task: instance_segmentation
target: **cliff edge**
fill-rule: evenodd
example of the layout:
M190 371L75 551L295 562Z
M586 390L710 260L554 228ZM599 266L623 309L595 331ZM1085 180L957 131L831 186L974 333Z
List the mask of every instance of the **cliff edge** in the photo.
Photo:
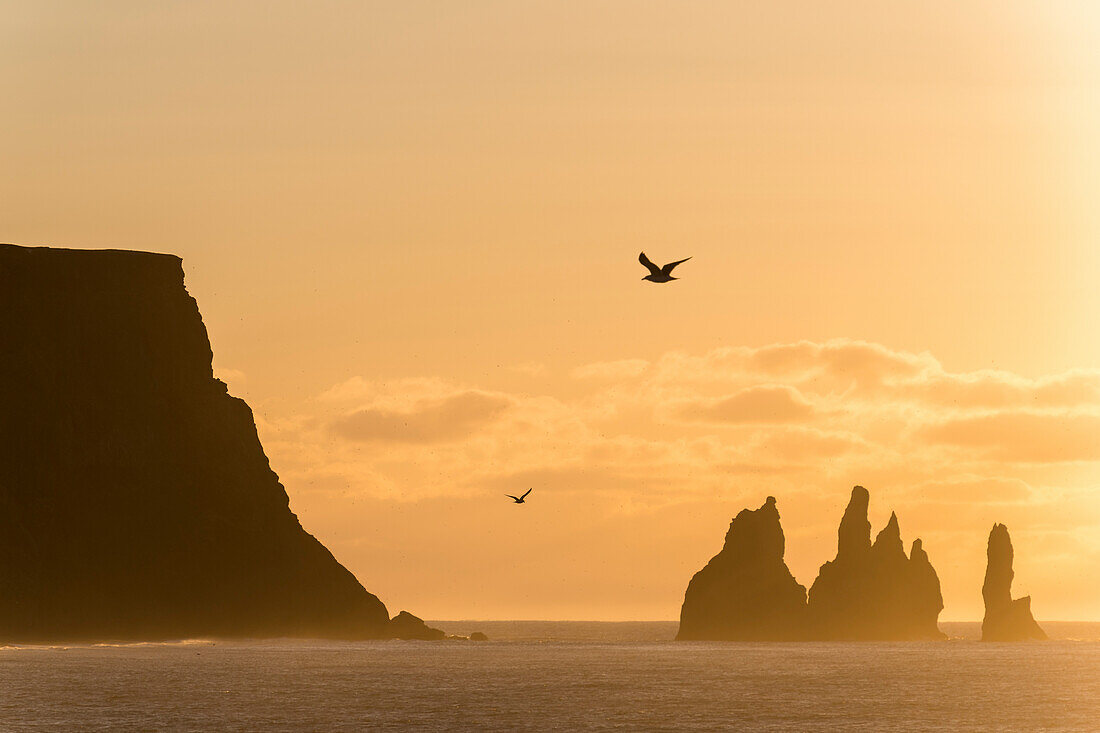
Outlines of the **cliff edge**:
M91 251L0 245L0 524L0 641L282 636L360 638L391 637L387 608L300 525L259 441L250 408L213 376L211 346L196 303L186 291L181 259L170 255L115 250Z

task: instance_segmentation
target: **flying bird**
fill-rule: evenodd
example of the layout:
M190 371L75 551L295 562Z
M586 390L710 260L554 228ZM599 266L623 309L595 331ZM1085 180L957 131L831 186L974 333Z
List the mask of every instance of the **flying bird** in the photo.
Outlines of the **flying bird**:
M515 503L520 504L525 503L525 499L529 493L533 490L529 488L527 492L525 492L522 496L518 497L511 495L505 495L514 500Z
M659 267L649 260L645 253L641 252L639 256L639 262L648 269L650 274L641 279L657 283L664 283L679 279L671 275L672 270L678 265L692 258L691 257L665 264L663 267Z

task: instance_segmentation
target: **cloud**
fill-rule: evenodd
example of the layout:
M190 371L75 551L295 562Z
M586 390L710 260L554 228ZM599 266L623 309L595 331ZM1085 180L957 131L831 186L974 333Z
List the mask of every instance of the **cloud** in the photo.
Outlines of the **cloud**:
M1036 492L1025 481L1014 478L986 477L974 477L963 475L945 480L923 482L910 488L906 493L913 501L953 504L982 502L986 504L1021 503L1028 501L1034 497Z
M807 420L814 412L813 406L793 387L781 385L762 385L744 389L730 396L713 401L688 403L680 407L676 412L681 418L722 423L769 423Z
M923 429L923 436L930 442L977 450L994 459L1011 462L1100 461L1100 415L1068 413L1003 412L947 420Z
M319 401L331 403L368 403L387 402L406 403L413 399L441 399L454 394L457 390L456 386L440 378L430 378L416 377L387 380L368 380L359 376L355 376L330 388L318 396Z
M642 359L628 359L624 360L592 363L576 368L571 372L571 376L578 379L625 379L639 376L644 373L649 366L649 362Z
M422 550L442 557L451 545L438 539L439 523L423 522L428 507L468 537L468 523L541 542L547 528L557 528L551 554L583 535L623 551L622 568L637 559L638 547L659 547L653 557L670 558L668 598L681 598L685 579L718 549L730 516L773 495L779 498L792 569L802 582L811 582L823 558L835 552L836 525L854 483L873 491L872 522L879 529L894 508L902 520L906 541L921 536L944 580L945 596L974 599L984 565L984 541L992 522L1007 522L1021 546L1048 536L1046 554L1021 551L1018 572L1026 578L1028 561L1045 573L1058 562L1084 562L1073 538L1100 538L1100 371L1080 370L1028 377L1001 370L950 371L933 356L866 342L839 340L681 352L555 369L502 370L498 382L466 383L440 376L345 379L287 413L256 404L262 442L302 519L359 552L365 570L378 564L377 507L384 507L387 523L402 522L401 532L424 531ZM508 509L502 494L529 489L538 513L508 511L508 523L488 519ZM565 551L581 574L591 567L591 547L584 553ZM637 527L651 513L655 518L644 532Z
M848 409L855 405L894 409L903 405L960 411L1005 409L1058 410L1100 405L1100 370L1079 369L1032 379L1004 371L986 370L958 373L948 372L931 354L893 350L880 344L842 339L822 343L802 342L755 347L731 347L716 349L698 356L673 351L656 360L651 381L654 385L699 392L738 389L765 384L792 386L809 398L825 397L843 401Z
M830 432L812 428L786 428L779 430L771 431L760 438L761 448L768 451L789 462L812 462L825 458L834 458L858 450L865 450L870 447L868 443L852 433Z
M510 400L504 397L475 391L466 391L437 401L423 402L409 410L396 410L375 408L362 409L336 419L331 425L332 431L345 439L362 442L383 441L426 443L462 438L496 418L509 406Z
M665 380L704 382L749 379L772 382L816 382L828 385L828 389L858 387L871 388L884 383L917 377L926 372L943 371L938 362L928 353L918 354L892 350L880 344L844 339L836 339L824 343L806 342L767 345L760 347L728 347L716 349L699 356L670 352L657 361L657 372Z
M823 371L837 378L852 380L864 386L917 377L923 374L940 369L939 362L926 353L918 354L891 350L884 346L865 342L836 340L826 343L817 350L815 356Z
M931 404L962 409L1000 409L1017 407L1034 409L1079 407L1100 404L1100 370L1077 370L1034 380L1023 378L1008 372L984 370L967 374L936 373L930 375L923 381L906 385L912 397Z
M701 353L669 352L653 360L625 359L585 365L565 374L530 370L529 393L492 391L489 384L463 384L440 377L350 378L330 388L295 415L272 415L262 429L276 469L303 478L327 472L347 477L352 491L400 500L449 495L470 496L518 476L543 477L547 485L568 476L578 491L628 495L631 490L670 497L716 495L736 486L739 493L789 493L865 484L902 491L923 484L929 497L979 497L986 491L993 501L1004 501L1027 486L1051 487L1100 480L1099 371L1080 370L1029 378L1003 371L948 372L931 354L900 351L864 341L835 340L716 349Z

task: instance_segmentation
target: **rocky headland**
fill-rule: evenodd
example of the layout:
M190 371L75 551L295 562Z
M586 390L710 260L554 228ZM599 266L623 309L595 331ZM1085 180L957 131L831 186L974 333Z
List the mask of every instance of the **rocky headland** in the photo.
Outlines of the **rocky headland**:
M185 289L182 261L176 256L130 251L85 251L0 245L0 524L0 642L75 639L155 639L201 637L439 638L442 634L408 613L390 620L386 607L300 525L260 443L250 408L213 375L211 346L196 303Z

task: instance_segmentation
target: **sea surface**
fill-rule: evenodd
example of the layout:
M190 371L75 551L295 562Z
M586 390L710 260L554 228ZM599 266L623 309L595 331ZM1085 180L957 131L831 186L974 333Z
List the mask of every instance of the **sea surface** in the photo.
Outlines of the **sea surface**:
M0 730L241 730L540 730L1025 731L1100 731L1100 624L1044 623L1054 640L1044 643L980 644L977 624L942 624L952 641L935 643L673 643L676 624L509 621L431 621L451 634L487 633L489 642L182 641L177 643L0 647Z

